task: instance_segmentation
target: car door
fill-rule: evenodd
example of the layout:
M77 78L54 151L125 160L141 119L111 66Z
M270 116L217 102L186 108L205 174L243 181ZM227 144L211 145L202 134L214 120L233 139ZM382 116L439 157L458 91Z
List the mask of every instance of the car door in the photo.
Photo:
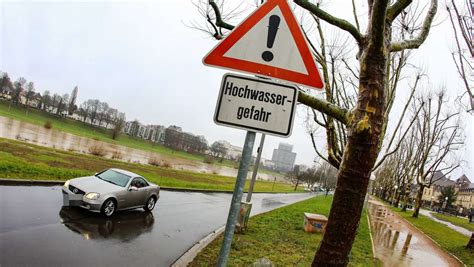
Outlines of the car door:
M144 206L147 199L146 199L148 195L148 190L147 190L149 186L148 184L143 178L139 177L135 177L130 184L130 187L134 188L129 192L129 199L130 207Z

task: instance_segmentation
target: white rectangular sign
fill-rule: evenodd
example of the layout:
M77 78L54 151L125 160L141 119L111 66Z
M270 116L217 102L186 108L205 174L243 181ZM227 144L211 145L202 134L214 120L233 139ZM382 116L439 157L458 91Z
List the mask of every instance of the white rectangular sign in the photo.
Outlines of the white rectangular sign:
M269 80L231 74L225 74L223 78L217 103L214 119L216 124L274 135L288 137L291 133L294 116L296 112L296 106L298 91L296 87L289 85L276 83Z

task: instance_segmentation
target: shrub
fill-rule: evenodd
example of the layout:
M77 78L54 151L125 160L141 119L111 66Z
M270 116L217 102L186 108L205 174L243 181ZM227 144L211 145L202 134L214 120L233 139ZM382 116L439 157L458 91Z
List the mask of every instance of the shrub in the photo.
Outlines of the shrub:
M106 153L104 146L100 144L95 144L88 148L90 154L94 155L95 156L103 157L107 154Z
M122 159L123 155L120 151L114 151L112 155L112 159L120 159L118 160Z
M155 157L153 157L148 160L148 164L155 166L159 166L157 167L161 166L161 163L159 159Z
M210 164L214 163L214 161L213 157L212 157L208 155L204 157L204 163Z
M173 166L171 164L165 161L163 161L162 167L166 168L170 168Z
M44 127L46 129L52 129L53 126L51 120L50 122L49 120L45 122Z

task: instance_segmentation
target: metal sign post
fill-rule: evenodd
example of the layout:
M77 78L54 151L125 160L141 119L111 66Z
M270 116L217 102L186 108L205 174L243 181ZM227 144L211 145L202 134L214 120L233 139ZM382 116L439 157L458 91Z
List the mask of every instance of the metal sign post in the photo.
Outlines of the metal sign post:
M225 229L223 242L221 248L219 255L218 260L217 266L222 267L227 265L228 256L230 252L231 245L233 237L237 219L239 212L240 208L240 204L242 197L249 166L250 165L251 157L255 139L256 133L251 131L247 131L247 132L243 149L235 186L228 216Z
M250 183L246 199L246 202L250 202L251 200L252 195L256 178L258 171L259 166L264 143L265 139L265 134L262 134L260 141L260 143L257 156L254 167L251 180Z

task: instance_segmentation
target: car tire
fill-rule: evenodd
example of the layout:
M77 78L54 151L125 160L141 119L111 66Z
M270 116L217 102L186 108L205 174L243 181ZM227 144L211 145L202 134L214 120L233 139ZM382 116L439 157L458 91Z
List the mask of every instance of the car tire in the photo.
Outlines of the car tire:
M155 196L151 196L147 201L144 207L145 212L146 211L150 211L149 212L153 210L156 204L156 198Z
M116 202L112 199L107 199L102 206L102 207L101 211L103 215L107 217L111 217L115 212L117 208Z

